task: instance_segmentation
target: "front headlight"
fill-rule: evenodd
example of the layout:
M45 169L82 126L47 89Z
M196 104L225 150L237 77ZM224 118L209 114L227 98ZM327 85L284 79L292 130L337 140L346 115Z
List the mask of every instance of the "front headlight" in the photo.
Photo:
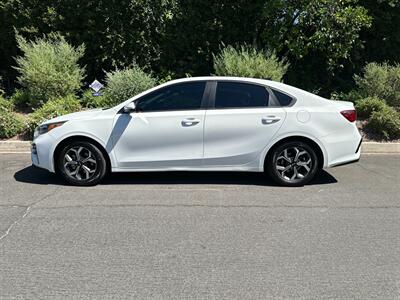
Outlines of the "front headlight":
M67 121L62 121L64 122L58 122L41 125L37 126L34 132L34 139L41 135L50 131L55 128L59 127L65 123Z

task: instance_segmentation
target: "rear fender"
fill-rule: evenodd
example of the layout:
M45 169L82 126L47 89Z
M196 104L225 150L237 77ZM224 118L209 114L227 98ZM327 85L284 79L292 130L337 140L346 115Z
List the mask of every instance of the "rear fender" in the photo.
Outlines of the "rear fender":
M259 169L261 173L264 169L264 166L265 160L270 150L278 143L285 139L290 138L296 138L296 137L309 139L316 143L319 147L322 153L324 159L323 160L323 166L324 168L328 166L328 154L322 142L308 133L298 131L300 132L297 132L280 135L276 137L265 147L260 156L259 165Z

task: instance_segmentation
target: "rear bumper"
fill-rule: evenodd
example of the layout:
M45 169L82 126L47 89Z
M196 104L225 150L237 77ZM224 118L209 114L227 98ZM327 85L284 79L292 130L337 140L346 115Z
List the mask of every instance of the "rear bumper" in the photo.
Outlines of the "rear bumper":
M360 159L360 158L357 159L345 162L339 163L335 165L331 165L330 167L336 167L350 164L358 162Z
M353 131L341 135L336 134L328 136L322 139L323 143L325 146L327 152L328 160L326 167L332 167L351 163L356 162L360 159L361 154L361 150L362 138L360 134L355 127Z
M358 162L360 160L361 152L361 147L363 139L361 138L355 152L355 156L358 157L353 160L346 161L333 165L330 166L333 167L341 166Z

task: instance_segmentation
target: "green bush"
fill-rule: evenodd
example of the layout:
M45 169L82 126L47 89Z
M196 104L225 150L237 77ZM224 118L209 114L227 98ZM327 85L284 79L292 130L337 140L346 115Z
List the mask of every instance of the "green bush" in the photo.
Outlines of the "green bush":
M93 91L89 90L86 90L83 94L81 98L80 97L80 102L83 107L91 108L95 108L103 106L104 104L103 96L95 96L93 95Z
M400 107L400 65L392 66L385 63L381 64L371 63L366 65L364 69L364 73L362 77L356 75L355 80L361 94L362 94L366 97L376 97L385 100L388 105L395 107Z
M54 35L29 42L17 35L18 46L24 55L16 59L18 67L16 67L20 74L18 80L21 85L26 91L28 96L26 100L31 107L35 108L39 107L44 103L52 99L64 97L70 94L74 94L80 87L84 72L84 70L78 66L78 60L84 55L84 47L82 46L75 48L68 44L62 36L58 35Z
M330 99L333 100L344 101L348 101L354 103L364 98L364 96L360 94L357 90L353 90L351 91L346 93L344 92L332 92L330 96ZM317 94L320 92L320 91L321 90L318 90L312 93Z
M23 108L30 108L29 100L29 96L27 92L25 90L17 89L12 95L10 98L10 100L13 104L16 107L20 109Z
M16 114L11 111L5 111L1 110L0 113L0 138L3 139L10 138L18 134L23 132L25 128L25 124L24 121L21 116L20 116Z
M144 72L141 68L136 65L129 69L119 70L112 72L106 74L106 87L104 91L104 96L100 96L98 103L102 106L113 106L118 104L138 94L155 86L158 82L151 75Z
M11 112L13 109L13 103L11 101L4 98L0 95L0 112Z
M11 101L4 98L0 96L0 139L8 138L12 137L22 132L25 128L25 123L22 117L18 115L13 112L13 104Z
M367 119L371 116L373 112L385 110L388 106L384 101L378 98L374 97L368 97L357 101L355 106L357 111L357 114L360 119Z
M357 90L351 90L351 91L346 93L342 93L340 94L340 98L337 100L346 101L347 101L355 103L360 100L364 98L364 96Z
M269 79L276 81L281 81L287 70L289 65L284 61L279 61L275 53L266 52L262 51L258 51L254 48L243 46L238 50L231 46L228 46L222 50L220 54L216 56L214 54L214 67L216 75L223 76L230 76L247 77Z
M381 137L387 140L397 139L400 138L400 114L394 109L390 107L386 107L384 110L378 111L373 112L370 118L366 128L371 132L376 134Z
M28 125L30 132L33 132L36 127L41 123L49 119L81 110L81 106L79 102L74 95L69 95L69 96L49 101L43 105L43 106L32 113L29 118L29 123Z

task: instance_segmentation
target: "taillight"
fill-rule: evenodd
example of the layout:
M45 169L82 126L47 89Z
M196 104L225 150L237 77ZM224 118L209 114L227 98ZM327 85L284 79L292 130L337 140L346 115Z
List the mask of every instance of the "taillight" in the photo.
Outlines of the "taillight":
M357 115L356 110L346 110L339 112L350 122L355 122L357 119Z

